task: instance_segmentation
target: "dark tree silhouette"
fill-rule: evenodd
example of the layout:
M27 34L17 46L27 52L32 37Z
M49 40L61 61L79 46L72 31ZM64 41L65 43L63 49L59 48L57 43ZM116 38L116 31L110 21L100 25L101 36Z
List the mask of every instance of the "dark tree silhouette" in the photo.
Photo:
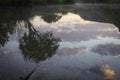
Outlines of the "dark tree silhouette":
M1 22L0 23L0 47L3 47L5 43L9 40L9 35L13 33L15 25L14 26L15 22L13 21L12 21L6 20L8 21L3 22L5 21Z
M30 13L28 9L27 9L28 13L25 12L23 11L25 10L19 9L20 10L14 9L10 9L12 10L0 10L0 47L3 47L6 42L10 40L9 39L10 35L12 35L17 25L17 23L18 23L27 19L30 17L30 14L27 14Z
M37 13L37 11L31 12L33 11L29 8L26 8L25 10L22 8L20 8L16 9L18 8L14 8L9 10L7 9L8 10L1 9L0 12L0 47L4 46L4 45L8 40L9 42L9 35L12 35L17 26L17 24L21 22L21 21L25 23L27 25L27 29L28 27L31 33L31 29L35 31L36 31L33 26L32 28L31 25L30 25L28 20L31 18L33 18L35 15L42 16L43 20L47 22L48 23L54 22L58 21L61 17L62 16L56 15L54 14L60 11L59 10L56 12L52 11L51 13L47 13L46 15L46 11L43 11L43 13ZM61 14L63 14L67 13L65 12L63 13ZM20 28L24 27L26 26L23 26ZM37 14L34 14L35 13Z
M50 23L58 21L62 16L60 16L53 14L48 15L42 16L43 20L48 23Z
M35 29L30 23L29 21L26 21L27 25L26 25L28 29L28 33L24 33L24 35L20 40L20 49L22 50L22 54L23 54L25 59L28 61L28 60L31 61L31 60L37 62L38 62L47 58L48 57L50 57L55 54L57 49L58 49L59 45L58 43L60 40L60 38L56 38L53 34L52 32L40 32Z

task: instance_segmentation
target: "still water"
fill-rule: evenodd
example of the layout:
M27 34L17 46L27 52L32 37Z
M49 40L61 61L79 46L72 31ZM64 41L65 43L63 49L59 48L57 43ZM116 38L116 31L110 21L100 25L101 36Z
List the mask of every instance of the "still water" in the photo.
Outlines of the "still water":
M25 8L15 9L17 8L1 8L0 11L0 80L120 80L120 34L119 30L120 26L120 6L98 5L81 5L75 4L77 5L73 5L63 6L65 5L57 6L47 6L43 7Z

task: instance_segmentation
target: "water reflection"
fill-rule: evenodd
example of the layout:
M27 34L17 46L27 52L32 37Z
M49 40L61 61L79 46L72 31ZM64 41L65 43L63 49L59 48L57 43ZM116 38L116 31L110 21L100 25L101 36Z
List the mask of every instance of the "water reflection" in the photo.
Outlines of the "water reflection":
M32 18L36 15L42 16L42 19L47 22L50 23L55 22L61 18L61 16L59 15L57 15L53 12L52 11L49 15L49 13L45 15L43 14L45 13L31 14L33 13L32 10L33 9L27 9L25 10L21 8L22 9L12 9L8 10L7 8L7 10L1 9L0 12L1 12L0 17L1 17L0 22L0 47L4 46L4 44L8 41L9 41L10 34L11 36L16 29L16 26L18 30L19 25L22 29L25 25L22 26L21 23L26 24L30 18Z
M99 45L93 48L92 51L98 53L100 53L102 55L108 55L119 56L120 54L120 45L111 43L112 44L109 44Z
M73 47L70 47L69 45L69 47L65 47L60 49L57 51L57 55L62 56L75 55L81 54L85 52L86 50L87 49L83 47L79 48L75 47L77 48ZM73 55L73 53L74 53L74 54Z
M16 80L20 79L20 77L26 78L26 77L33 69L33 72L29 79L34 80L62 80L66 79L75 80L89 80L87 79L94 80L103 80L107 79L114 80L119 80L120 78L119 65L120 67L120 59L119 55L120 51L120 33L118 27L111 23L105 23L104 20L98 17L99 12L95 12L100 10L94 10L96 11L90 9L85 7L82 10L80 7L67 9L70 7L64 8L57 8L53 9L53 7L51 8L42 9L36 8L25 10L17 10L15 9L6 11L2 10L0 16L1 17L0 22L0 73L0 80L7 80L11 79L12 80ZM99 19L103 20L104 23L98 22L97 22L96 18ZM35 69L36 65L36 63L40 65L37 69ZM104 17L106 20L106 16L101 16ZM118 56L116 57L113 56ZM108 64L106 65L103 64Z
M104 76L104 80L116 80L115 77L115 71L111 69L110 69L109 65L105 65L101 66L97 66L90 69L89 70L94 73L97 74L102 75L100 76Z
M0 47L4 46L4 45L9 39L9 35L13 33L15 25L15 22L11 21L6 21L8 22L4 21L6 22L0 22Z
M49 23L55 22L59 20L61 17L60 15L51 14L51 15L42 16L42 17L44 20L45 21Z
M29 13L30 12L29 9L25 10L29 12L27 13L22 9L18 10L19 9L15 9L7 10L1 9L0 12L1 13L0 16L1 17L0 22L0 46L4 46L4 44L8 41L9 41L10 34L11 35L15 32L15 28L19 26L16 24L20 23L20 22L28 19L30 14Z
M90 21L84 19L79 15L72 13L68 12L67 14L63 15L62 16L57 22L53 23L47 23L42 20L41 17L37 16L36 15L32 21L31 19L31 23L36 26L36 28L42 31L52 30L56 35L61 37L62 41L61 43L60 41L60 47L58 50L56 55L55 55L51 58L45 61L42 66L40 66L38 70L33 74L38 76L34 78L45 80L62 80L66 79L77 80L77 79L86 80L90 79L93 80L105 80L109 79L114 80L114 75L116 75L114 72L114 70L108 69L110 68L106 66L99 69L101 70L96 72L99 74L91 74L93 73L88 71L91 67L100 66L104 64L111 64L113 65L113 63L119 60L119 56L118 58L110 55L114 54L113 52L119 52L119 49L115 44L119 45L120 43L120 34L118 29L115 25L107 23L102 23L98 22ZM93 48L94 50L94 47L97 53L100 51L97 51L96 46L101 45L105 45L108 44L112 44L110 45L115 47L111 49L114 51L110 54L108 48L110 48L106 46L106 48L102 50L99 50L105 52L105 54L109 53L108 56L104 56L106 55L100 56L103 54L96 54L95 51L90 50ZM117 65L112 66L114 67L118 66ZM40 73L39 70L43 69L42 70ZM118 78L115 80L119 80L119 76ZM42 23L39 22L42 21ZM112 60L112 61L109 60L113 59Z
M47 58L50 57L55 54L57 49L58 49L59 45L58 43L60 40L60 39L55 37L53 34L53 32L40 32L35 29L30 22L26 22L28 23L27 28L28 26L28 33L24 33L24 35L20 40L20 49L22 50L22 54L23 54L26 60L32 60L36 62L38 62Z
M85 41L90 39L91 38L93 39L97 37L95 36L110 37L114 37L119 38L120 34L119 36L119 31L117 27L115 25L107 23L102 23L91 21L85 20L80 16L76 14L72 13L68 12L70 13L68 13L64 15L62 15L61 19L56 22L51 24L52 23L47 23L40 18L42 17L36 16L31 20L31 23L35 26L37 27L35 28L42 30L40 31L44 31L51 30L55 32L57 36L59 36L63 39L61 40L68 41L75 41L73 42L77 41L78 42L82 40ZM96 27L97 26L99 27ZM80 35L81 34L83 35Z

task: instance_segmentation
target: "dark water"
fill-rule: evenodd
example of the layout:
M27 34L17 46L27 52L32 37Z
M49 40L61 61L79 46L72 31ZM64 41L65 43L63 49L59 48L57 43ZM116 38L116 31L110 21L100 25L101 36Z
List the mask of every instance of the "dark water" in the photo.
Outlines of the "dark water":
M119 33L120 25L120 6L110 5L81 5L75 4L77 5L59 6L47 6L43 7L25 8L15 9L17 8L1 8L0 11L0 80L24 80L28 76L28 80L120 80L120 31ZM32 76L30 73L33 71Z

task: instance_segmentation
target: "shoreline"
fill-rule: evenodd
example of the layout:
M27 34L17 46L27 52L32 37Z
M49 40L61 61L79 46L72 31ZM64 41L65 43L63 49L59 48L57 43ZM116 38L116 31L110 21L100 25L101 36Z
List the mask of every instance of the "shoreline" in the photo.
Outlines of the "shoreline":
M117 3L75 3L73 4L57 4L43 5L39 5L25 6L0 6L0 8L40 8L44 7L42 8L47 7L45 8L52 7L79 7L84 6L88 7L86 6L91 7L115 7L120 8L120 3L116 4Z

